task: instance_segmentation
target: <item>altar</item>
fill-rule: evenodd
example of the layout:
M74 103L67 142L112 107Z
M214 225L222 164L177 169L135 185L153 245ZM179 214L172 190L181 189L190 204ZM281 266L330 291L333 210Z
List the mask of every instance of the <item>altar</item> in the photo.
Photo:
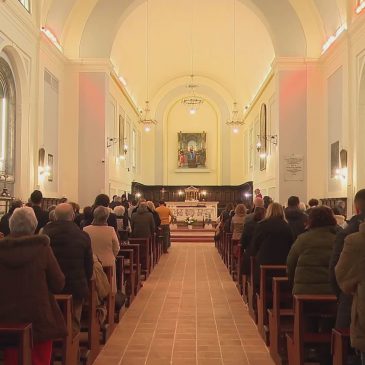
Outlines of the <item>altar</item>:
M188 201L183 202L166 202L167 207L169 207L176 218L178 222L185 221L186 218L191 217L195 219L199 222L211 220L213 222L217 221L218 215L218 202Z

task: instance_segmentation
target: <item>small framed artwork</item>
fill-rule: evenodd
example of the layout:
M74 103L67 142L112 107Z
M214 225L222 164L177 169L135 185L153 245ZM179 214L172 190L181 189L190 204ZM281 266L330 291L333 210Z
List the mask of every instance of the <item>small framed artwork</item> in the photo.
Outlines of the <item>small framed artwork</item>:
M266 156L267 150L267 111L266 104L263 103L261 106L260 117L260 140L261 148L260 153L264 156ZM260 158L260 171L262 171L266 169L266 157L262 158Z
M337 142L332 143L330 149L331 147L331 178L335 178L337 174L337 172L340 167L340 148L339 141L335 141Z
M48 180L49 182L53 182L53 176L54 160L54 156L52 154L48 154L48 159L47 163L48 161L49 173Z

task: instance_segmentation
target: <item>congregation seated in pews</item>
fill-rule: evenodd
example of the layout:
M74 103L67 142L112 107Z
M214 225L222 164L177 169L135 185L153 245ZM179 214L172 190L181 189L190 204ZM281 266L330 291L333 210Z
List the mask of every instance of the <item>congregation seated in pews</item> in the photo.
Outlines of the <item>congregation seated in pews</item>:
M78 205L65 199L59 200L57 205L46 207L41 191L34 191L25 207L21 201L14 200L8 213L3 216L0 223L0 288L6 294L0 304L0 363L6 365L21 364L48 365L55 362L67 365L83 364L90 365L96 360L102 345L107 342L117 324L142 287L142 278L147 279L163 254L170 247L169 226L165 223L174 217L168 208L162 210L161 218L153 203L142 200L130 206L125 197L114 197L111 204L108 196L104 194L97 196L93 205L80 213ZM160 228L162 218L165 224L164 231ZM143 225L148 221L148 227Z
M365 222L365 188L356 194L354 204L359 214L345 222L343 215L339 216L337 208L332 209L326 206L319 206L318 200L312 199L309 209L301 208L298 197L289 197L287 209L276 203L264 204L264 199L256 196L252 212L248 211L242 226L240 240L237 244L237 235L232 241L232 231L235 213L233 206L228 206L220 217L215 240L217 249L235 281L243 299L248 304L248 312L257 325L258 332L269 347L270 354L275 364L301 365L308 363L314 364L355 365L365 364L365 295L363 289L365 277ZM236 262L240 263L237 271Z

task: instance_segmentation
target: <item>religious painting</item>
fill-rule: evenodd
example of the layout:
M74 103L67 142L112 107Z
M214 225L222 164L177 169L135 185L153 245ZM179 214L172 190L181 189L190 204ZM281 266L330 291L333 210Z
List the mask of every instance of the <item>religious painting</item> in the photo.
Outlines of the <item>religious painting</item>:
M267 111L266 104L262 104L261 106L260 117L260 134L259 139L261 147L260 152L260 171L262 171L266 169L266 164L267 158L266 160L267 148Z
M53 177L54 161L54 156L52 154L48 154L48 168L49 172L48 179L49 182L53 182Z
M340 156L340 148L339 141L337 141L331 144L331 178L335 178L337 174L338 169L340 168L339 164Z
M178 168L206 168L206 143L207 139L206 132L203 131L202 133L186 133L178 132Z

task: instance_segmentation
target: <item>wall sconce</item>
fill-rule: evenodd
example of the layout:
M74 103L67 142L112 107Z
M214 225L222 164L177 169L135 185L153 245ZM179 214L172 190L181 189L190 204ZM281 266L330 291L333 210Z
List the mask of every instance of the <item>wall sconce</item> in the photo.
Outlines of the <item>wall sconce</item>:
M268 142L276 146L278 145L278 136L276 135L264 135L266 136L257 135L258 141L256 145L257 152L260 154L260 158L262 158L262 159L267 157L266 148L263 150L261 142L263 140L266 142Z
M202 191L201 195L205 197L207 195L207 191L203 190L205 191Z
M140 199L142 195L140 192L137 192L135 195L137 199Z
M179 196L183 196L184 194L185 193L181 190L179 190L178 193Z

